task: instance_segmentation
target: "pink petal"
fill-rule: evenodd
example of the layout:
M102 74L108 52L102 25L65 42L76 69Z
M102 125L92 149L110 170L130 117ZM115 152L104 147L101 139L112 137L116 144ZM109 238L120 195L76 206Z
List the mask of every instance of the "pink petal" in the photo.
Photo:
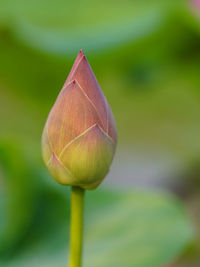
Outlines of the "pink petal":
M66 84L71 80L77 80L80 86L84 91L93 104L97 111L103 123L103 128L107 133L107 107L108 105L104 96L97 81L93 72L85 56L83 55L81 59L79 61L74 67L73 65L73 71L72 71L67 79Z
M90 127L95 124L97 124L101 127L103 127L103 124L91 102L79 86L77 82L73 81L64 89L62 91L58 97L50 113L47 121L47 125L49 140L51 140L51 144L53 151L58 155L63 148L72 140L78 136Z
M72 77L72 76L74 72L74 71L79 63L79 62L83 56L84 54L82 49L81 49L77 56L77 57L68 76L66 81L64 85L66 86L69 82L73 80Z

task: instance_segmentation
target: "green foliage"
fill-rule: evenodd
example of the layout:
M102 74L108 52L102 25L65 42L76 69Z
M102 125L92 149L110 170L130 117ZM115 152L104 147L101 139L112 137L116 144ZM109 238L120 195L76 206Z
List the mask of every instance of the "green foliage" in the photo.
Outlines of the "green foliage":
M62 56L68 56L81 48L79 47L93 51L99 51L121 45L122 43L140 39L158 29L163 24L163 17L168 1L151 1L151 3L145 0L141 1L119 1L117 5L113 1L103 1L94 3L93 1L88 0L80 2L78 1L65 1L61 0L57 2L51 1L17 1L10 0L2 2L0 14L4 23L10 28L14 36L19 40L31 47L39 50L45 53L49 53ZM6 13L6 19L3 17Z
M103 266L107 267L111 266L122 267L120 266L135 267L151 267L160 266L172 259L177 252L178 254L191 238L192 236L191 226L180 202L173 197L165 193L142 191L127 191L129 192L101 191L88 193L88 198L86 202L86 233L85 266Z
M192 226L179 200L166 193L140 190L117 191L100 189L86 193L85 214L85 239L84 258L85 266L106 266L155 267L171 260L185 248L188 243L192 241L193 235ZM1 163L4 173L3 184L8 195L1 195L1 199L5 200L4 205L1 205L1 215L4 209L4 222L1 226L1 238L0 263L4 266L55 266L65 266L67 258L69 210L69 190L56 184L49 179L49 184L45 185L45 172L29 164L18 150L4 144L1 148Z
M84 49L100 84L113 110L117 122L120 145L128 143L129 147L142 147L148 147L153 153L157 149L164 153L170 152L170 156L184 159L184 167L199 158L200 150L199 138L200 134L199 116L200 112L200 80L199 76L200 62L199 46L200 42L199 20L196 11L185 1L146 1L74 1L27 1L1 0L0 17L0 119L1 123L0 138L7 137L0 142L0 265L5 267L66 266L68 246L69 200L69 190L54 183L41 162L40 149L40 138L46 118L68 74L75 56L80 48ZM86 241L84 257L85 266L90 267L99 266L156 267L176 258L193 239L192 226L179 200L165 193L136 190L123 192L102 190L87 193L85 223L85 235Z

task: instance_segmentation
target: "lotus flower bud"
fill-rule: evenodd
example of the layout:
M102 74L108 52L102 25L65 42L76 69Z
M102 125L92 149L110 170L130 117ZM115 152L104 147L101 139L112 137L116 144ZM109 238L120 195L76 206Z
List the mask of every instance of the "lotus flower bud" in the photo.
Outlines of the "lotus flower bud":
M92 189L97 187L107 174L114 155L117 140L115 122L110 108L102 92L91 68L81 49L77 57L69 75L50 112L45 125L42 137L42 152L44 161L55 180L63 185L78 186L87 189Z

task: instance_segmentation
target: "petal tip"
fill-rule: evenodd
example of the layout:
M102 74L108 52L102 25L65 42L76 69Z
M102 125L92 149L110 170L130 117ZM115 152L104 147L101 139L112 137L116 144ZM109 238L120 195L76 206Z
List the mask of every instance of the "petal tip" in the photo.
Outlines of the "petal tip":
M76 80L74 79L70 81L64 88L65 89L68 87L73 86L73 87L78 84Z
M73 84L71 85L76 85L77 83L78 82L74 79L74 81L73 79L71 83Z
M80 49L79 53L78 54L77 58L79 58L80 62L84 56L85 58L85 55L83 51L83 49Z
M83 60L87 61L87 59L85 55L83 53L81 60Z
M83 49L81 48L79 52L80 55L84 55Z

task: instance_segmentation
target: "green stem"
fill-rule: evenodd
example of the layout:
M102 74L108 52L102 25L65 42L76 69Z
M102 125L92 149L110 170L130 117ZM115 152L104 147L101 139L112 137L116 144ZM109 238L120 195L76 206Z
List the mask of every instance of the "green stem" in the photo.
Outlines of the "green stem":
M82 251L83 231L83 215L84 189L82 189L78 187L72 187L71 192L71 212L70 233L70 260L69 267L81 267L82 265Z

